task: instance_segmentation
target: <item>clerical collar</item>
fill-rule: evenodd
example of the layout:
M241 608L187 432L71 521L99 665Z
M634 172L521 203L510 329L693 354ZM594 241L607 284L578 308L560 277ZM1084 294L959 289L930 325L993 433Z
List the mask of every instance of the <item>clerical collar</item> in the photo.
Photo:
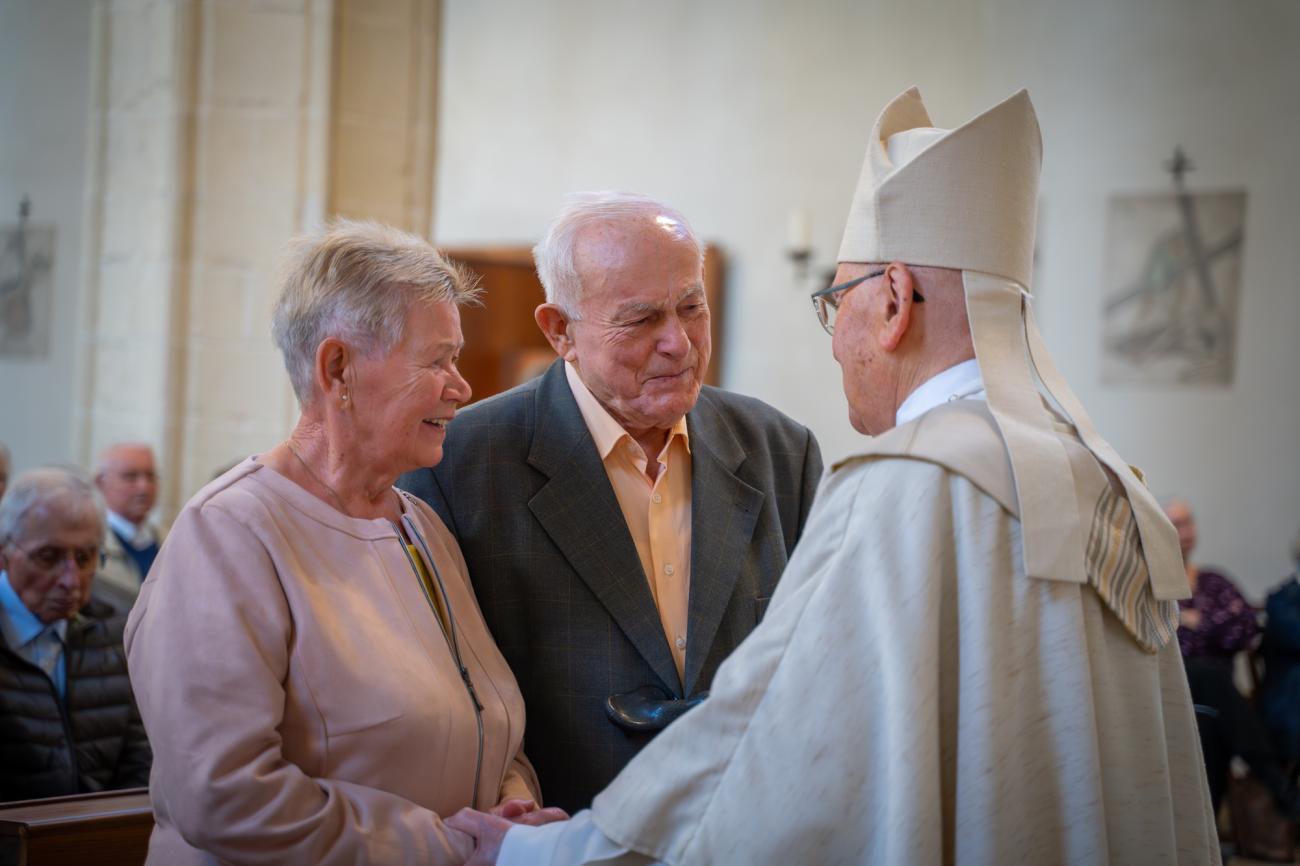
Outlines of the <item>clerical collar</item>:
M896 413L896 425L904 424L947 402L959 399L970 399L987 400L978 363L975 359L969 359L946 369L932 377L917 388L906 398Z

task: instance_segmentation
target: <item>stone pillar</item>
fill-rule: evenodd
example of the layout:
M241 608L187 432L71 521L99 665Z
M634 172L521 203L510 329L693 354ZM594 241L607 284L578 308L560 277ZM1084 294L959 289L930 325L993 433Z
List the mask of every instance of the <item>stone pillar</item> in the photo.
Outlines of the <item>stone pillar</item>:
M280 0L276 2L208 2L199 5L199 71L194 106L192 238L187 273L178 276L177 289L189 295L179 339L184 344L183 387L168 398L177 433L175 447L181 469L175 504L179 505L222 467L237 459L270 448L287 433L298 412L280 358L269 337L277 261L286 239L323 221L326 181L332 4L327 0Z
M186 267L188 204L186 129L193 82L193 8L183 5L99 0L94 7L92 29L92 98L88 153L87 194L81 310L79 430L80 461L87 466L102 446L120 440L145 440L159 446L164 467L170 468L167 449L173 438L169 398L179 381L172 353L178 316L184 311L184 295L175 288Z
M94 12L93 67L96 75L90 127L82 349L80 458L88 463L105 444L126 439L148 440L158 447L162 476L160 509L170 516L220 465L274 445L296 414L286 377L268 336L277 251L290 235L322 220L326 191L332 3L325 0L98 0Z
M330 213L355 218L372 218L427 237L431 234L435 151L436 68L439 7L438 0L335 0L334 98L331 122Z
M94 9L92 122L90 128L79 414L81 459L88 463L105 444L128 439L150 441L158 447L162 477L160 511L169 516L223 465L273 446L290 429L298 410L268 330L279 252L290 236L318 225L330 214L378 219L427 236L431 224L438 0L97 0Z

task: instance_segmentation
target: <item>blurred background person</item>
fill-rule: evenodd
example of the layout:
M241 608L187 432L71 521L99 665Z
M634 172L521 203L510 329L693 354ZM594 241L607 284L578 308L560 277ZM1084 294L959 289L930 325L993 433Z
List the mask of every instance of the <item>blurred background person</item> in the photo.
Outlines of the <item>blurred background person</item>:
M165 537L164 527L149 518L157 499L158 483L153 451L148 445L139 443L121 443L106 448L98 458L94 481L107 506L104 540L105 561L96 577L93 589L95 597L123 613L130 609Z
M1257 613L1242 595L1230 578L1218 571L1198 566L1191 558L1197 541L1197 526L1190 508L1184 501L1174 499L1165 503L1165 512L1177 530L1192 597L1179 601L1180 613L1179 641L1184 658L1231 668L1231 659L1237 652L1251 648L1259 631Z
M1253 649L1259 630L1258 614L1225 573L1196 565L1191 557L1197 542L1197 524L1188 503L1175 499L1165 503L1165 512L1177 530L1192 597L1179 600L1180 618L1178 637L1195 709L1213 805L1217 813L1226 786L1231 757L1241 757L1258 780L1266 786L1282 814L1293 817L1299 815L1296 793L1280 766L1268 736L1253 708L1236 688L1233 679L1235 654Z
M6 490L11 469L11 456L8 447L2 442L0 442L0 499L3 499Z
M224 863L461 863L470 850L467 838L439 818L469 805L503 814L527 810L540 799L533 771L522 754L523 699L477 608L457 543L428 505L391 487L400 473L441 461L447 424L471 393L456 366L463 342L458 307L477 296L471 281L420 238L372 223L341 221L292 245L273 319L273 330L302 412L288 440L241 463L194 495L177 519L131 613L126 642L136 692L156 753L151 789L155 821L147 862L169 866Z
M1300 529L1291 543L1292 574L1269 594L1265 605L1266 621L1264 638L1261 644L1261 653L1265 662L1265 674L1261 689L1260 710L1282 757L1293 766L1300 761Z
M150 750L131 691L122 641L123 619L93 616L106 611L86 602L100 554L104 519L90 482L72 469L52 467L31 470L19 476L0 505L0 725L0 801L27 799L148 785Z

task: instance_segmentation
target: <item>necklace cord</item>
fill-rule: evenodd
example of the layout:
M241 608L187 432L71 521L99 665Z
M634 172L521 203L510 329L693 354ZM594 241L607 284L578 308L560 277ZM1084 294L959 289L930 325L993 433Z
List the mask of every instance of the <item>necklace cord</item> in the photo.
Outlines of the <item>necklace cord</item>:
M347 516L352 516L344 504L341 498L331 485L325 482L311 467L296 448L291 440L285 440L285 444L311 478L323 487L331 496L341 512Z

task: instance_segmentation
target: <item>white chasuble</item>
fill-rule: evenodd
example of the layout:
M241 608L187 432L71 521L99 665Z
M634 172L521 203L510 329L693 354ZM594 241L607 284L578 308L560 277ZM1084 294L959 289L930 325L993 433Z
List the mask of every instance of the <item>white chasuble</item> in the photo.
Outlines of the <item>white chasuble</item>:
M1080 866L1220 863L1193 710L1176 641L1158 646L1168 611L1129 584L1114 532L1082 531L1089 542L1090 583L1026 578L1010 466L987 408L971 400L945 405L874 440L867 455L846 462L828 476L764 621L719 669L709 700L661 733L578 818L624 854L587 862L698 864L997 864L1072 864ZM1116 485L1066 432L1078 489L1110 505L1094 509L1094 522L1113 519Z

